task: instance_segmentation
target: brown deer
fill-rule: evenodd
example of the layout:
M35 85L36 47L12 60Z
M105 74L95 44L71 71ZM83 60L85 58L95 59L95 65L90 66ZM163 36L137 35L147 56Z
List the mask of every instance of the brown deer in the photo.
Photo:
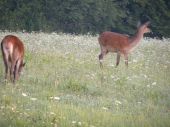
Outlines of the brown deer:
M124 55L125 60L125 64L128 68L128 54L133 51L135 47L139 44L141 39L143 38L143 34L146 33L150 32L150 28L149 30L148 26L150 23L149 21L141 25L139 25L139 26L136 33L132 36L130 37L127 35L107 31L102 33L99 37L98 39L101 49L101 54L99 56L100 65L102 68L102 61L104 56L109 52L113 52L117 53L116 68L119 64L120 60L120 56L123 55Z
M22 42L18 37L12 35L9 35L5 36L1 43L1 45L2 55L5 67L5 79L9 78L8 77L9 70L10 72L10 78L13 82L14 84L16 80L18 80L20 73L21 72L23 67L24 67L25 63L23 63L24 51L24 46Z

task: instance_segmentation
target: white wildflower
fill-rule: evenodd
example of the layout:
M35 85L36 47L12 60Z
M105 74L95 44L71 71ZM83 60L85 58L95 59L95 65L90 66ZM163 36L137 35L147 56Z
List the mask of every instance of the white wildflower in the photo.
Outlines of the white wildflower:
M119 100L116 100L115 103L117 105L122 104Z
M38 99L36 98L30 98L30 100L35 101Z
M1 109L4 109L6 107L2 106L1 105Z
M141 102L136 102L139 104L141 104Z
M22 93L22 96L27 97L25 96L29 96L25 93Z
M60 100L60 97L54 97L54 100Z
M77 124L81 126L83 124L81 122L77 122L79 123Z
M55 97L50 97L50 99L53 99Z
M50 115L55 115L55 113L54 112L50 112Z
M58 96L54 97L50 97L50 99L58 100L59 102L60 98L61 97L56 97Z
M113 79L115 78L114 75L109 76Z
M144 78L147 78L147 75L144 74Z
M133 80L128 76L126 79L129 80Z
M16 111L16 107L12 107L11 109L14 113Z
M106 107L102 107L103 110L108 110L108 108Z
M95 73L91 73L91 76L95 77Z
M113 67L114 67L114 64L111 64L108 66Z
M154 82L152 84L153 86L157 84L158 83Z
M150 85L147 85L147 87L150 87Z
M72 121L72 124L75 124L76 122L77 121Z
M134 58L133 63L137 63L137 59L136 61Z

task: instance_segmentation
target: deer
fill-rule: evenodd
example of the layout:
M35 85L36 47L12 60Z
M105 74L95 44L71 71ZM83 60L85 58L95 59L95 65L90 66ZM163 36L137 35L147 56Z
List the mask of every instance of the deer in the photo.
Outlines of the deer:
M13 35L8 35L4 37L1 43L1 47L2 55L5 67L5 81L7 81L7 79L9 76L9 71L10 73L10 79L15 85L15 81L18 80L19 77L22 70L25 65L24 60L23 62L24 54L24 46L22 41L17 37Z
M117 53L116 64L116 68L119 64L121 55L123 55L125 60L125 64L127 68L128 66L128 54L132 52L140 43L140 41L143 37L144 33L148 33L151 32L150 28L148 28L150 21L148 21L143 24L138 24L138 27L136 32L133 36L129 36L127 35L114 32L106 31L100 34L99 38L98 39L99 44L101 49L101 52L99 56L100 67L102 68L103 67L102 62L103 59L106 54L110 52Z

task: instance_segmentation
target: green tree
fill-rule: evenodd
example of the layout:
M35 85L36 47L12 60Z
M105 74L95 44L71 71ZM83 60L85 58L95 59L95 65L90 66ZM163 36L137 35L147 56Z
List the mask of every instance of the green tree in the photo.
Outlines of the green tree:
M40 30L48 32L52 31L74 33L81 33L85 34L89 32L94 34L102 32L107 30L118 31L122 33L127 33L132 34L135 32L137 23L140 20L145 21L149 19L151 21L152 27L153 32L158 32L162 34L167 37L170 37L169 33L170 31L170 22L168 22L170 18L170 4L169 0L134 0L82 0L23 0L0 0L0 29L4 30L4 29L16 31L14 30L22 30L24 29L28 31L40 31Z

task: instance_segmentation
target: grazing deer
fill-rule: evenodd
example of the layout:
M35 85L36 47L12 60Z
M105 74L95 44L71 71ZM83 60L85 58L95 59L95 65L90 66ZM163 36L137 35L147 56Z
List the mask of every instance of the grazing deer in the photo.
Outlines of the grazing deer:
M149 21L145 23L144 24L139 26L135 35L134 35L130 37L127 35L107 31L102 33L99 37L98 39L101 49L101 54L99 56L100 65L102 68L102 61L104 56L109 52L113 52L117 53L117 55L116 68L119 64L120 60L120 57L123 53L125 60L125 64L128 68L128 54L133 51L135 47L139 44L140 40L143 38L143 34L146 33L150 32L150 28L149 30L148 26L150 23Z
M2 55L5 67L5 79L7 79L9 71L10 71L10 79L14 81L12 82L15 83L15 79L16 81L19 77L21 71L25 64L24 62L23 64L24 50L24 46L22 42L18 37L12 35L9 35L5 36L1 43L1 45Z

